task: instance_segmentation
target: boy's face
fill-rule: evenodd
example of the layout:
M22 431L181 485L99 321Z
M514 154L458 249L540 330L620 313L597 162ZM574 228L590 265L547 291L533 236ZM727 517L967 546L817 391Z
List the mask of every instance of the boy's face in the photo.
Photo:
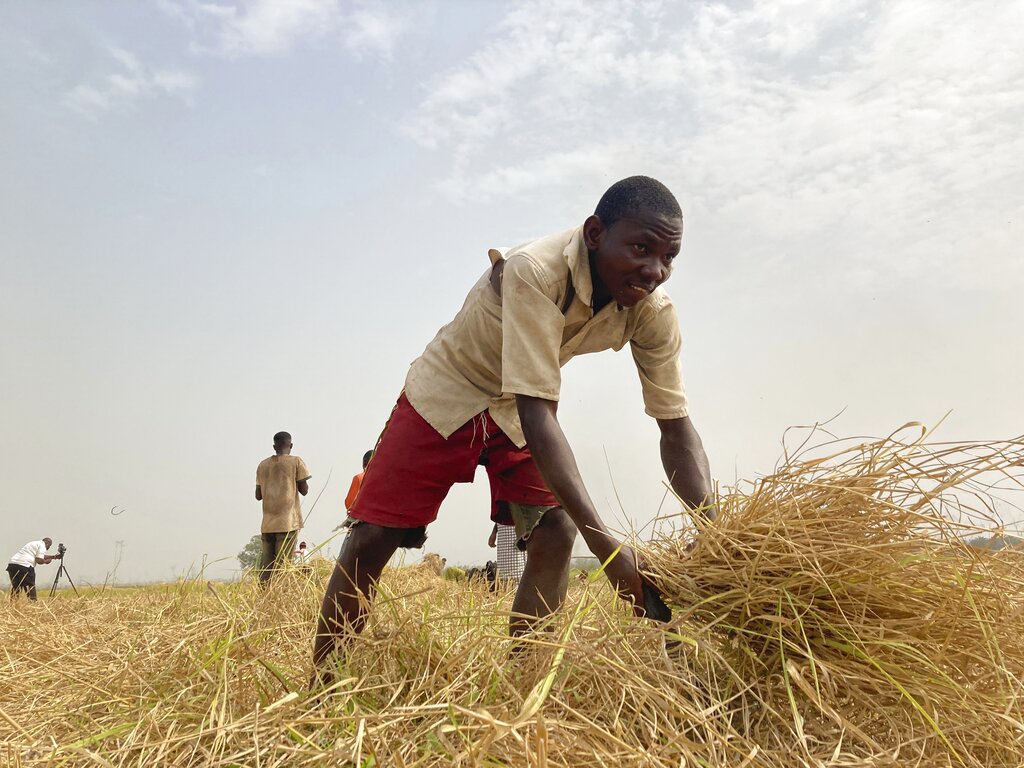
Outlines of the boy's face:
M682 219L643 214L617 220L611 227L605 227L597 216L589 216L584 225L584 238L592 258L595 304L611 300L624 307L633 307L670 277L674 258L679 253L683 227Z

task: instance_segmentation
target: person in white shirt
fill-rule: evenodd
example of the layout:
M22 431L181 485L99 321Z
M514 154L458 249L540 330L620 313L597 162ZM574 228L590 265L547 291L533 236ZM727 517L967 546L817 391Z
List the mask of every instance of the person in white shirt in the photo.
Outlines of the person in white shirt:
M30 600L37 600L37 595L35 585L35 564L49 564L55 559L60 559L60 555L50 555L45 553L52 545L52 541L48 536L42 539L27 543L12 556L6 569L11 581L11 599L15 597L18 592L24 591L28 596Z

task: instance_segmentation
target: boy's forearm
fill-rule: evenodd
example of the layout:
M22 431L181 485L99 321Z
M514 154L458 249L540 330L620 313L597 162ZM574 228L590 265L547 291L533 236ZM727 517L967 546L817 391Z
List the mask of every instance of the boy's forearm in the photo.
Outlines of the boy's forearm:
M661 454L664 468L674 491L691 510L702 509L702 513L709 520L713 520L715 516L713 507L709 507L714 501L714 492L709 463L700 438L688 417L683 419L658 420L661 431Z
M615 538L609 535L592 502L582 480L570 446L557 420L557 402L517 394L518 411L525 436L533 458L548 486L579 530L592 553L604 561L619 544Z

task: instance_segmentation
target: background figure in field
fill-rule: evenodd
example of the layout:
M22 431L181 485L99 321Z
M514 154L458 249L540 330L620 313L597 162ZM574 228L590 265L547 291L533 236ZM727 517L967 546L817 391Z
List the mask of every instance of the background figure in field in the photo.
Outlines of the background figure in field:
M488 540L488 547L497 548L497 558L493 570L493 578L489 578L493 591L501 581L512 586L517 586L524 573L526 561L525 542L522 550L518 546L520 537L517 533L512 514L508 502L497 500L500 489L495 475L488 473L492 501L490 518L494 524ZM488 454L483 453L478 460L478 465L487 467L489 460Z
M373 455L373 449L364 453L362 460L362 470L353 477L345 499L345 506L346 512L351 510L360 489L365 471Z
M40 540L28 542L11 557L6 569L11 581L11 600L20 592L25 592L31 600L35 601L37 597L35 582L35 564L48 564L55 559L60 559L61 555L49 555L45 553L52 545L52 540L48 536Z
M488 583L488 590L491 592L496 592L498 585L498 564L494 561L488 561L485 565L483 573Z
M261 531L262 551L260 565L260 579L264 584L268 581L274 569L290 558L295 548L298 531L302 526L302 515L299 494L305 496L308 492L308 480L311 476L305 463L300 457L291 455L293 444L289 432L278 432L274 437L274 455L262 461L257 468L255 498L262 502L263 516Z
M293 560L296 564L300 565L305 563L307 558L307 543L303 541L299 543L298 547L293 554Z
M517 585L522 576L526 563L526 552L518 548L518 539L514 525L509 523L495 522L488 540L488 545L497 550L497 557L496 564L497 568L496 577L499 582L513 586Z

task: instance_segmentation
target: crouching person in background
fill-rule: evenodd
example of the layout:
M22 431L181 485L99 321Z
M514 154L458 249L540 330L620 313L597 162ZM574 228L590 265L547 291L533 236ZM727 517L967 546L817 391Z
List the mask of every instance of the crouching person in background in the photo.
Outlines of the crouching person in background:
M61 555L50 555L45 552L52 546L52 540L48 536L40 540L28 542L11 557L6 570L11 580L11 599L15 598L19 593L24 592L31 601L37 601L35 565L50 564L54 559L60 559Z

